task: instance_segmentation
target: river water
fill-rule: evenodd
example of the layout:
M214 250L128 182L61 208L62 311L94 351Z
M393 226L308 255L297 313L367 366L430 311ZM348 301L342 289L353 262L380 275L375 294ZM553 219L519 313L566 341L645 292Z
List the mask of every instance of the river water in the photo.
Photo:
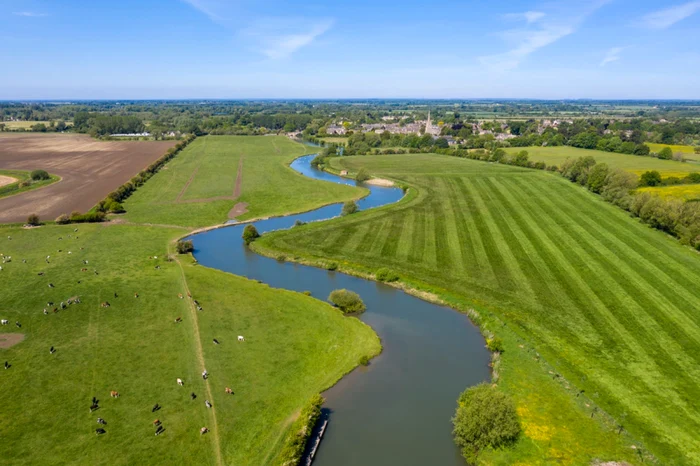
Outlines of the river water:
M323 394L326 400L322 414L330 421L314 461L314 466L373 465L466 465L451 437L451 420L459 394L467 387L488 380L490 355L478 330L465 316L449 308L429 303L389 286L336 272L275 260L255 254L246 247L241 238L243 226L239 224L194 235L195 256L200 264L267 283L271 286L301 292L309 290L316 298L325 299L333 289L344 288L358 292L368 308L359 318L372 327L381 339L384 351L367 366L356 369ZM253 222L260 233L292 227L296 221L317 221L339 216L342 205L334 204L307 213ZM371 193L358 203L361 210L396 202L404 195L400 189L365 185ZM323 181L355 185L354 181L335 176L311 167L312 155L295 159L290 167L306 176Z

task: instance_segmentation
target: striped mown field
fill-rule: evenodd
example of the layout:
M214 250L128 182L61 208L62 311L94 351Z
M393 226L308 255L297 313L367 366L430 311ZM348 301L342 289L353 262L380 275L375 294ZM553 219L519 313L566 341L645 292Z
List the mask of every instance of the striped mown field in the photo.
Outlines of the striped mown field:
M664 464L700 464L700 296L700 256L669 237L642 224L583 189L551 173L435 155L358 156L333 159L334 168L355 171L364 166L371 174L395 179L417 188L417 194L394 206L267 235L260 240L260 246L312 259L330 258L346 266L371 271L387 266L413 281L461 295L474 304L492 310L537 348L564 376L609 413L635 437L644 443Z

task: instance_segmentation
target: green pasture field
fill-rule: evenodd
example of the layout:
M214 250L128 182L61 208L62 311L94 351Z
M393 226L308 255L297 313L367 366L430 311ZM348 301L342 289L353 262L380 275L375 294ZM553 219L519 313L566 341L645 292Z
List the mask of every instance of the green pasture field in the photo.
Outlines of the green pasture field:
M683 177L692 172L700 172L700 166L690 163L685 163L669 160L663 160L652 157L623 154L594 150L582 149L566 146L558 146L556 147L540 147L506 148L507 153L516 153L522 150L526 150L531 161L541 161L547 164L560 166L568 158L575 158L587 156L593 156L598 163L605 163L614 168L619 168L640 175L646 171L655 170L660 172L663 177Z
M323 141L326 143L346 144L348 140L348 137L336 137L330 136L332 137L324 137L319 139Z
M287 166L295 158L316 150L284 137L270 136L206 136L197 139L179 154L125 202L126 219L133 222L203 227L222 223L229 219L228 213L236 203L247 203L247 213L236 217L241 220L306 211L329 203L359 198L366 192L362 189L330 183L320 183L300 175ZM240 196L234 197L239 168L242 168Z
M492 331L506 340L502 386L514 396L526 430L515 450L489 453L487 464L540 464L543 457L562 464L589 464L595 459L615 459L638 463L635 446L641 441L663 464L700 464L700 456L700 384L700 257L662 232L651 229L595 195L551 173L436 155L392 155L333 158L333 168L354 172L363 166L373 175L393 179L414 187L400 204L266 235L254 244L255 249L317 262L338 261L339 269L371 274L385 266L396 271L407 285L446 296L504 321ZM589 419L599 417L595 404L613 416L630 439L617 435L616 425L594 431ZM590 153L568 148L534 150L530 154L552 161ZM640 167L635 161L662 162L651 158L602 153L600 162L616 160L624 168ZM548 377L531 368L538 355L520 353L532 346L551 366ZM546 384L569 386L570 397Z
M8 185L0 186L0 198L6 197L32 190L47 186L55 182L60 181L60 177L50 174L50 178L47 180L43 180L34 182L28 186L19 188L19 183L30 180L30 173L32 172L17 170L0 170L0 176L8 176L16 179L17 181Z
M290 426L304 403L356 366L361 356L378 354L381 345L373 331L357 319L347 318L327 304L300 294L279 290L236 276L198 266L186 255L170 263L166 258L172 241L187 230L152 226L83 224L73 225L34 228L0 227L0 252L13 260L2 264L0 316L11 324L0 328L0 333L24 333L25 339L11 348L0 348L0 363L9 362L10 369L0 371L0 457L5 464L88 464L92 465L147 464L276 464ZM52 309L75 295L82 301L54 313ZM161 436L154 436L153 421L159 418L166 430ZM186 293L189 289L204 309L198 313ZM100 409L90 414L92 396L98 398ZM200 374L205 367L211 376L205 383ZM120 392L120 398L109 397L111 389ZM103 427L107 433L97 437L96 428ZM207 426L211 432L200 436L200 428ZM106 420L105 427L96 423L98 416ZM204 399L212 402L213 409L205 408ZM184 379L184 388L176 384L176 378ZM234 395L225 394L225 387L234 389ZM245 336L245 342L237 342L237 335ZM156 402L162 409L151 412Z

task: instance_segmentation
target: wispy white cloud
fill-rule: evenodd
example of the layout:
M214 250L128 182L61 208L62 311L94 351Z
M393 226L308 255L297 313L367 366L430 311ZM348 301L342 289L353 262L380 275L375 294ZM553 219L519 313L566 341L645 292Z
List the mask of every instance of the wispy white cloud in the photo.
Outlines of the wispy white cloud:
M287 58L303 48L310 45L333 26L334 22L333 18L279 17L259 16L245 12L243 1L211 0L180 0L208 17L212 21L228 29L237 34L239 39L249 43L250 48L272 60Z
M505 15L505 19L518 20L524 20L528 23L533 23L541 19L547 15L543 12L537 11L528 11L523 13L513 13Z
M39 13L28 11L20 11L18 12L13 12L13 14L17 16L28 17L44 17L48 15L45 13Z
M608 64L619 60L621 52L627 47L613 47L608 50L605 56L601 62L599 66L603 67Z
M567 10L557 12L553 15L537 11L529 11L525 13L516 13L505 16L510 19L518 19L527 23L526 27L519 29L512 29L501 32L500 36L514 45L511 49L503 53L479 57L480 64L491 68L501 70L511 70L516 68L530 55L540 49L550 45L574 33L582 22L591 14L611 0L598 0L591 3L582 1L574 4Z
M700 10L700 1L693 1L687 3L668 8L650 13L642 17L637 23L641 26L656 30L665 29L691 16Z
M206 0L180 0L189 5L202 13L207 16L213 21L217 22L223 19L216 11L219 5L215 2L213 2Z
M302 48L311 44L319 37L328 31L334 24L334 19L322 19L313 21L296 19L292 21L268 18L255 23L253 27L246 29L242 32L256 43L254 47L270 59L280 59L287 58ZM307 24L301 28L296 26L290 28L289 24L303 24Z

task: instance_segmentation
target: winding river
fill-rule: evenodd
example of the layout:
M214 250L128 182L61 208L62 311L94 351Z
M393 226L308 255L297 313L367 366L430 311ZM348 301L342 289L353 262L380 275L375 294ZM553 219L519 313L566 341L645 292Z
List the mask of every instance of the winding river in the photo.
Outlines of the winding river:
M275 260L255 254L246 247L241 238L243 225L238 224L194 235L195 256L200 264L267 283L271 286L300 292L311 291L313 296L323 299L334 289L345 288L358 292L367 306L367 311L359 317L374 329L381 339L384 351L366 367L359 367L323 394L326 399L323 411L330 421L314 461L315 466L367 465L465 465L451 437L451 420L459 394L467 387L489 379L489 355L478 329L463 315L449 308L429 303L386 285L336 272ZM254 223L260 233L292 227L297 220L307 222L327 219L340 215L341 204L334 204L307 213L258 221ZM362 210L399 201L403 194L400 189L366 185L371 193L358 203ZM335 176L311 167L312 156L303 156L292 162L291 168L306 176L319 180L354 185L354 181Z

